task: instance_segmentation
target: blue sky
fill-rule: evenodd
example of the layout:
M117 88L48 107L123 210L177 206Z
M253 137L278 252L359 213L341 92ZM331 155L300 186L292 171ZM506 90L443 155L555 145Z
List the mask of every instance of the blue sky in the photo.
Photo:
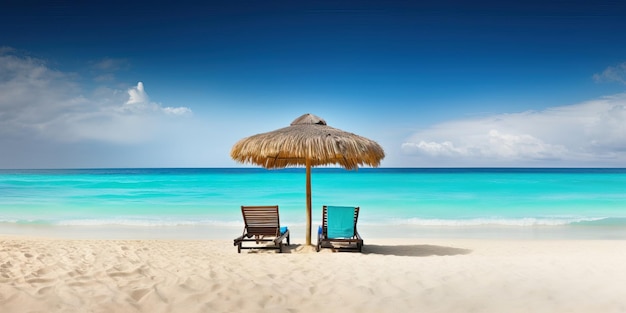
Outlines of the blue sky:
M70 1L9 1L0 6L0 168L135 167L240 167L229 156L230 146L243 137L284 127L301 114L310 113L323 117L331 126L362 135L379 142L387 154L382 167L561 166L626 167L626 6L617 1L526 1L522 3L435 1L181 1L165 4L137 1L109 1L96 4L74 4Z

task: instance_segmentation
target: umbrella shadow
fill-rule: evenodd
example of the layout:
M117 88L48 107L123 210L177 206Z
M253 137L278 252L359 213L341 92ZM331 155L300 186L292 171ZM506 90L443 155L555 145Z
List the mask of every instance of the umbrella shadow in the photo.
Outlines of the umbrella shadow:
M398 256L423 257L436 256L445 256L466 255L472 253L472 250L452 247L433 245L375 245L367 244L363 246L363 254L370 254L389 255Z

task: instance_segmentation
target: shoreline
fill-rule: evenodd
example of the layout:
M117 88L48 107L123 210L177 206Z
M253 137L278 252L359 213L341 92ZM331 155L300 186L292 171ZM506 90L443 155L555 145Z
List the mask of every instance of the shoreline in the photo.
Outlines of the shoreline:
M313 248L296 244L289 247L282 254L265 250L246 250L239 255L230 240L201 240L171 239L167 240L65 239L0 235L0 311L8 313L19 312L229 312L237 311L268 312L413 312L624 312L626 305L622 290L622 282L626 281L623 265L626 261L625 240L560 240L413 238L367 238L363 253L333 253L329 248L316 253Z
M549 226L512 226L490 225L454 226L393 225L381 225L359 224L358 228L361 235L366 241L371 238L385 239L398 238L461 239L465 238L486 240L493 239L540 240L626 240L626 228L621 225L571 225ZM4 235L64 239L121 239L134 240L150 239L212 240L227 240L235 238L242 233L243 225L193 225L171 226L145 226L99 225L82 226L70 225L45 225L0 223L0 236ZM301 225L288 225L290 230L293 243L303 243L305 236L305 227ZM312 228L312 237L314 242L318 225L314 224Z

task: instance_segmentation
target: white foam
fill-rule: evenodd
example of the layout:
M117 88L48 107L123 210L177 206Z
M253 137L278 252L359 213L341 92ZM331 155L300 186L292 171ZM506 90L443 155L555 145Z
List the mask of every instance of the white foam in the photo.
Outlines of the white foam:
M222 221L206 219L151 219L139 218L135 219L131 218L123 218L119 219L81 219L63 220L53 223L54 225L65 226L128 226L149 227L172 226L234 226L241 225L241 221Z
M575 223L595 221L605 219L605 217L533 217L513 218L495 217L493 218L481 218L459 219L427 219L421 218L399 219L392 219L388 221L389 224L396 225L438 226L486 226L490 225L495 226L518 226L522 227L535 226L556 226L569 225ZM386 222L376 223L374 224L386 224Z
M525 217L519 218L497 217L489 218L447 219L431 218L386 219L373 221L360 219L359 224L379 226L392 225L435 226L454 226L458 227L465 226L518 226L522 227L535 226L558 226L605 220L607 217ZM31 225L29 224L67 226L135 226L139 227L184 226L224 226L229 227L242 225L243 220L220 220L188 217L180 218L158 218L136 217L112 218L86 218L53 220L0 218L0 223ZM287 220L280 223L285 226L304 227L306 223L302 220L295 221ZM311 222L314 229L322 222L315 220Z

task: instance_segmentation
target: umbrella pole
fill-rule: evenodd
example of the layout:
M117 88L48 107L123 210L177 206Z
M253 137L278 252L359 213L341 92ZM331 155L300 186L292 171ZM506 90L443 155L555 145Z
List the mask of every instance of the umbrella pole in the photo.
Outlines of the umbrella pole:
M306 162L306 206L307 204L306 212L307 216L306 233L306 245L311 245L311 238L312 208L311 185L311 162L307 157Z

